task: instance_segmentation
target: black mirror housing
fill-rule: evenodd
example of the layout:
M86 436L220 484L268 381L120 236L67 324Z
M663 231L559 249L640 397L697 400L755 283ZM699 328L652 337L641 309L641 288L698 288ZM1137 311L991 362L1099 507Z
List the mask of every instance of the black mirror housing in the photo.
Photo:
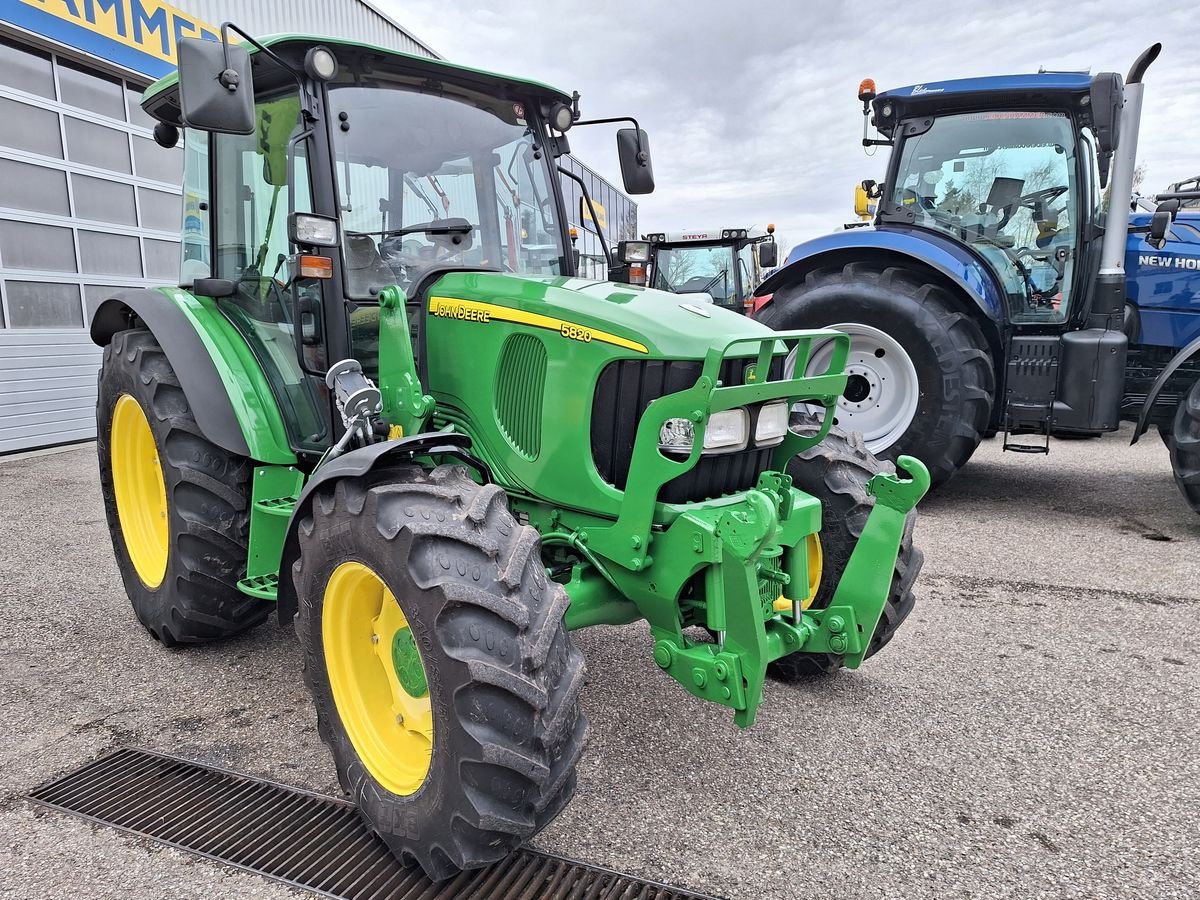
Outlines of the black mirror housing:
M1180 200L1172 199L1161 203L1153 213L1146 237L1146 243L1155 248L1161 250L1167 242L1167 238L1170 232L1171 226L1180 207Z
M756 249L759 266L764 269L769 268L775 268L778 264L778 244L773 241L766 241L756 245Z
M182 123L186 126L210 132L239 134L252 134L255 130L254 93L250 55L244 47L196 38L181 38L177 45L179 68L179 93Z
M1088 98L1093 132L1096 137L1101 186L1107 186L1109 169L1111 158L1119 142L1121 114L1124 103L1124 86L1120 75L1116 73L1098 73L1091 80Z
M655 186L648 137L645 131L639 128L623 128L616 131L617 147L625 192L632 195L652 193Z

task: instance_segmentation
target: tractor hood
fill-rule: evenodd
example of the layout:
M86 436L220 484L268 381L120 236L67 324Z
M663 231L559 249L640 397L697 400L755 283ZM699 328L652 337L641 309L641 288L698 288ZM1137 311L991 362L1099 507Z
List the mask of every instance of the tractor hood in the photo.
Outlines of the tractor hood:
M567 277L518 276L488 272L454 272L443 277L430 289L427 310L431 316L474 317L477 322L501 319L559 332L565 337L587 341L595 340L627 349L640 356L685 359L701 359L715 342L723 344L734 335L754 336L771 333L771 329L734 312L673 293L629 285Z

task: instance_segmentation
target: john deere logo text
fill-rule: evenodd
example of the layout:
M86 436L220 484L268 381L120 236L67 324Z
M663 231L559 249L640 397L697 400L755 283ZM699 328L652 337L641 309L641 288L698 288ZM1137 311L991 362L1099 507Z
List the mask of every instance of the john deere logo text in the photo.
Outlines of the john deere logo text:
M488 309L466 303L434 298L430 304L430 311L433 316L476 322L487 323L491 321L491 314Z

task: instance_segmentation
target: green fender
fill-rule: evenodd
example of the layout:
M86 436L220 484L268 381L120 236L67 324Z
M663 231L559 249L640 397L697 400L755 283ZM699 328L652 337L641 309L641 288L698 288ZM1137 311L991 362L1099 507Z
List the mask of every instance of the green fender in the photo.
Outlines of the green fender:
M290 446L284 421L267 379L244 338L210 298L198 297L182 289L167 287L152 290L144 289L116 291L96 309L89 328L93 342L105 347L116 332L135 327L138 319L150 330L168 357L204 437L225 450L263 463L291 465L297 459Z

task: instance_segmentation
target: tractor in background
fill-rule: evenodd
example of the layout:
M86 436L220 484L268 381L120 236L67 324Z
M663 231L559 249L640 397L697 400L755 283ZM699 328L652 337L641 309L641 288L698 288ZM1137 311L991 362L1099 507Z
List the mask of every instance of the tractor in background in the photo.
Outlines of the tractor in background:
M765 228L733 228L645 234L643 240L648 243L647 277L650 288L680 294L707 294L715 305L741 313L750 310L755 289L778 263L778 245L775 240L775 226L770 224Z
M693 696L729 709L737 726L752 725L769 675L784 682L859 664L887 644L911 609L921 555L912 545L913 507L930 483L922 463L901 457L896 475L825 418L789 428L794 404L832 405L844 391L849 338L833 332L777 332L725 309L700 308L657 290L577 278L559 176L569 128L615 120L581 121L575 96L535 82L356 43L291 35L258 41L227 23L221 41L179 40L179 71L149 87L141 102L165 148L184 140L188 181L202 191L202 251L179 288L116 290L95 309L90 335L103 350L97 409L99 474L117 565L138 621L164 646L220 640L276 615L297 631L321 737L364 820L396 854L437 879L499 860L548 824L572 797L585 740L584 661L569 632L590 625L647 622L655 667ZM616 132L626 191L653 190L648 137L635 123ZM819 374L803 363L784 376L789 345L836 347Z
M983 437L1002 433L1005 450L1046 454L1051 435L1096 435L1117 430L1123 418L1136 421L1133 440L1155 426L1168 445L1176 481L1189 506L1200 513L1200 211L1186 207L1200 192L1186 189L1159 195L1155 208L1131 210L1144 75L1161 49L1156 43L1139 57L1124 80L1116 73L1051 72L924 83L878 93L869 78L858 89L864 116L864 147L888 146L891 154L873 227L843 231L800 244L756 292L769 296L757 319L776 328L830 328L851 336L847 387L836 405L835 425L861 433L870 451L886 457L915 453L929 465L935 485L944 484L967 462ZM818 369L834 348L832 344L809 355L806 365ZM868 137L868 116L882 137Z

